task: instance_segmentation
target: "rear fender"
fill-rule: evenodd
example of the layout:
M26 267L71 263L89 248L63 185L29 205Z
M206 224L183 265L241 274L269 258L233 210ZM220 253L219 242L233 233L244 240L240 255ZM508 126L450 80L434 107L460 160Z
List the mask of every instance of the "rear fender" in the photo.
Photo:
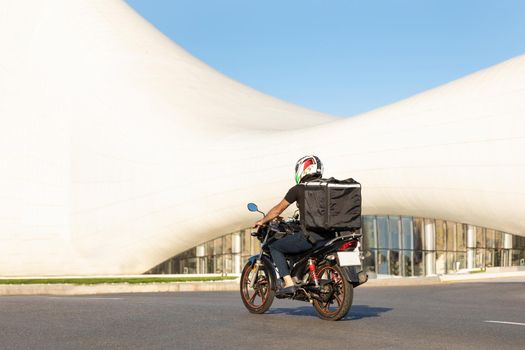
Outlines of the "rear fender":
M356 287L367 282L368 280L368 276L365 271L362 270L360 266L342 266L341 268L343 272L345 275L344 277L355 287Z

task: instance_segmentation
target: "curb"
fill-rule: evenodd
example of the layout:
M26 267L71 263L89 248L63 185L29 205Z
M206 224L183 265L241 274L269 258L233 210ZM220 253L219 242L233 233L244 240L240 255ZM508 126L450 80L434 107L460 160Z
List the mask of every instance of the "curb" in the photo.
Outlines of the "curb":
M23 295L86 295L103 294L126 293L143 293L166 292L205 292L234 291L239 290L239 280L234 281L200 282L176 282L156 283L134 284L124 283L106 284L86 285L64 284L38 284L16 285L0 285L0 295L6 296Z
M0 296L31 295L66 295L64 296L127 293L184 292L214 292L239 291L239 279L234 280L207 282L167 282L134 284L126 283L119 283L88 285L64 284L42 284L0 285ZM387 278L371 279L358 288L392 287L401 286L415 286L444 285L458 283L462 283L518 277L521 278L525 277L525 271L518 272L490 273L463 275L447 275L428 277L400 278Z
M429 285L442 284L438 276L434 277L430 277L398 278L388 278L370 279L364 284L358 287L360 288L371 287L383 287L406 286L424 286Z
M525 271L515 271L511 272L487 273L480 273L465 275L446 275L440 276L441 282L448 283L474 282L475 281L492 280L502 278L525 277Z
M214 292L235 291L239 291L239 279L231 281L199 282L176 282L136 284L122 283L87 285L65 284L42 284L0 285L0 296L31 295L67 295L65 296L128 293L144 293L167 292ZM441 283L438 277L431 277L427 278L394 278L376 279L370 280L359 288L374 287L403 286L413 286L437 284Z

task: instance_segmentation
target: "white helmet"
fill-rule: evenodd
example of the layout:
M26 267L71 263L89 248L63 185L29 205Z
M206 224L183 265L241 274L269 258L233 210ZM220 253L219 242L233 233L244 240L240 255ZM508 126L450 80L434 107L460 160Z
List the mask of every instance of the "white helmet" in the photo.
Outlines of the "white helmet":
M307 176L322 177L323 173L323 166L321 161L318 157L313 155L308 155L310 156L305 156L298 160L295 167L295 178L297 185Z

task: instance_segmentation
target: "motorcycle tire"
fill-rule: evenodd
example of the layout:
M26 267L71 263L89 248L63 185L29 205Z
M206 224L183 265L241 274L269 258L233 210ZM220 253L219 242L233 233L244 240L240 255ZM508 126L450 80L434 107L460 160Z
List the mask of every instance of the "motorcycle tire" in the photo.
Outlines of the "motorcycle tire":
M346 316L351 307L353 299L353 286L347 280L340 266L336 265L326 264L319 267L317 273L319 279L330 280L334 282L321 288L320 294L321 298L326 298L325 302L314 300L313 305L319 317L325 320L337 321Z
M248 262L243 269L240 281L240 288L241 298L245 306L249 312L259 314L265 313L269 309L273 302L275 295L275 290L272 288L273 284L271 280L271 273L266 264L262 263L257 272L257 276L255 277L256 267L249 262ZM252 278L257 278L253 288L250 285Z

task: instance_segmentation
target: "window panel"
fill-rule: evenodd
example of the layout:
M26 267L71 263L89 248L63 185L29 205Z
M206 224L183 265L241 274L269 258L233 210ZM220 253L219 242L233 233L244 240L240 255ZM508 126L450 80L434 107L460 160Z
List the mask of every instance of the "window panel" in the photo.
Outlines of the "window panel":
M215 273L215 258L213 257L208 257L206 261L207 267L206 266L207 272L208 273Z
M409 277L414 275L412 265L413 267L413 251L409 250L404 250L403 253L403 276Z
M215 263L215 271L213 272L221 274L224 272L223 261L223 256L221 255L219 255L214 257Z
M446 272L446 255L445 251L436 251L436 274L445 274Z
M230 234L223 236L223 253L226 254L231 254L232 252L232 235Z
M456 257L454 252L447 252L447 273L450 273L456 271Z
M377 273L380 274L388 275L389 274L388 261L388 251L386 250L378 250L377 253Z
M481 268L485 267L484 258L485 258L484 253L484 249L476 249L476 253L475 266L477 268Z
M525 237L518 236L516 235L515 235L512 236L513 242L512 248L514 249L523 250L525 249Z
M438 250L445 250L445 238L444 221L440 220L435 220L435 243L436 241L435 249Z
M376 256L375 251L363 251L364 256L365 258L363 261L363 269L367 272L376 272L376 268L375 263L376 259L375 254Z
M400 274L400 252L397 250L391 250L389 253L390 270L390 274L395 276L399 276Z
M485 229L480 227L476 227L476 247L479 248L484 248L486 247L485 234Z
M486 249L485 252L485 266L488 267L493 267L494 265L494 249Z
M377 248L376 232L376 228L375 217L373 216L364 216L363 219L363 245L364 249L372 249Z
M436 253L428 251L424 251L423 253L424 259L423 265L425 266L425 274L430 273L435 273L436 269L436 265L435 254ZM431 260L431 264L430 266L426 265L426 262L427 260ZM431 257L433 259L428 259ZM427 270L428 268L428 272Z
M412 218L410 217L402 217L401 221L403 234L402 235L402 240L403 246L402 244L403 249L413 249L413 225Z
M446 221L446 235L447 251L456 251L456 240L457 236L456 231L456 223Z
M213 240L205 243L205 249L206 255L211 256L214 254L214 242Z
M457 233L456 242L456 249L459 251L466 251L467 230L467 225L461 224L457 224L456 227L456 235Z
M414 251L413 256L413 267L414 265L413 274L415 276L424 276L425 274L425 265L424 256L422 251Z
M504 234L500 231L496 231L495 234L495 247L496 249L500 249L504 248L503 235Z
M241 241L242 247L242 254L245 255L250 255L251 251L251 237L250 230L245 230L242 234L242 243Z
M497 249L494 251L494 255L493 266L498 267L504 266L503 255L503 250L501 249Z
M525 266L525 251L523 250L513 249L512 252L512 266Z
M421 218L414 218L413 221L413 249L416 250L422 250L423 248L423 230L424 220Z
M463 269L464 269L468 266L466 264L467 260L467 256L465 252L459 252L455 254L456 256L456 268L460 270Z
M377 219L377 228L378 244L378 248L385 249L391 248L390 247L390 243L388 231L388 218L385 216L378 216Z
M396 216L391 216L388 220L390 239L390 248L394 249L398 249L401 247L400 242L400 218Z
M423 239L424 237L424 249L427 250L432 250L430 251L436 250L436 240L435 236L436 232L436 223L434 219L430 219L426 218L424 220Z
M223 255L223 263L224 269L223 273L233 273L232 255L230 254L227 254Z
M494 248L495 246L495 231L491 229L486 229L486 248Z

